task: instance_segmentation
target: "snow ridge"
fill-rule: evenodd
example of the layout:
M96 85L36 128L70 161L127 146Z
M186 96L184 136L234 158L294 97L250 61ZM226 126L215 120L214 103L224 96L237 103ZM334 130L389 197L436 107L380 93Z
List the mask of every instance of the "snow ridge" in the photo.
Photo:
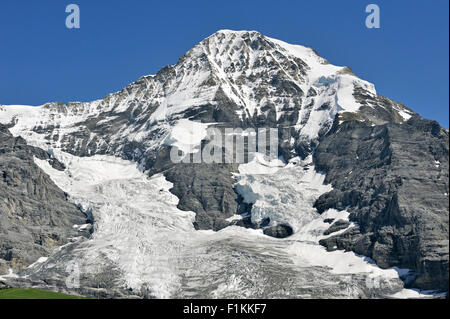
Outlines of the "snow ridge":
M155 75L145 76L118 92L110 94L103 99L90 102L50 103L38 107L16 106L0 106L0 123L17 122L11 130L13 134L22 136L32 144L45 145L49 143L54 147L62 147L66 149L83 149L88 154L118 154L125 143L141 143L138 154L149 154L161 146L178 120L192 118L193 114L204 112L202 107L221 108L223 103L232 102L237 118L243 120L256 117L269 117L274 109L277 126L293 125L302 140L311 141L330 128L337 112L358 112L361 105L354 99L355 88L361 88L368 96L377 96L373 85L354 76L348 68L331 65L309 48L266 37L255 31L239 31L221 30L202 41L182 56L176 65L165 67ZM406 120L410 115L407 110L398 109L399 114Z

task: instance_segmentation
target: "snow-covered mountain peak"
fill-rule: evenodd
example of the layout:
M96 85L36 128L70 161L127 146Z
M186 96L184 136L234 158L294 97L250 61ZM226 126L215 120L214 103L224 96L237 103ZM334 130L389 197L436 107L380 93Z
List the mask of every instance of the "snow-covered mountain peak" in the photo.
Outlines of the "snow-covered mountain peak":
M284 113L283 107L304 109L314 100L322 103L315 108L320 108L328 99L308 98L308 94L316 96L322 93L326 96L338 95L335 101L327 101L334 105L336 111L356 112L361 105L354 99L353 94L355 87L362 88L368 95L376 95L374 85L356 77L348 67L341 67L332 65L326 60L318 55L313 49L298 45L292 45L285 42L267 37L255 31L241 31L221 30L206 38L183 56L175 67L177 71L181 65L191 71L193 63L197 66L202 65L201 72L209 79L204 82L217 90L221 90L241 109L237 112L242 116L253 117L264 113L267 105L275 109L276 120L280 119Z
M144 76L118 92L110 94L103 99L85 103L50 103L38 108L7 106L0 110L0 122L5 123L15 122L12 133L30 137L34 141L81 152L85 155L119 153L125 148L132 147L127 153L139 148L138 157L159 147L179 120L186 119L210 123L220 123L234 127L277 127L285 129L280 138L295 147L294 143L301 141L307 144L316 140L330 129L337 114L342 113L342 118L355 119L377 124L393 121L401 122L414 114L400 104L378 96L373 85L356 77L349 68L332 65L310 48L298 45L292 45L263 35L255 31L242 31L220 30L202 41L183 55L176 64L164 67L155 75Z

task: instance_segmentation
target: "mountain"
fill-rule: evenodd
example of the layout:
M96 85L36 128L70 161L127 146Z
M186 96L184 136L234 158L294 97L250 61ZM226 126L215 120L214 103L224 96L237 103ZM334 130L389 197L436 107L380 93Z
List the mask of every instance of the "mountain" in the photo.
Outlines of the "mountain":
M221 30L202 41L183 55L175 65L163 67L156 75L144 76L120 91L93 102L49 103L39 107L17 106L0 106L0 120L13 135L22 137L31 146L53 156L67 167L64 177L47 166L37 165L71 196L69 200L97 219L107 201L113 206L114 199L106 194L103 202L74 187L79 180L71 169L86 174L94 194L100 188L110 189L117 196L116 189L105 187L114 181L87 167L97 158L109 164L111 156L136 163L140 171L151 177L163 176L171 185L170 192L178 198L175 208L163 208L178 215L182 211L195 213L192 224L198 235L218 230L217 237L239 226L247 228L245 235L239 229L237 239L261 231L269 236L286 238L273 240L294 246L307 241L322 245L333 254L335 250L353 251L371 258L382 268L400 267L412 270L403 278L408 286L431 290L448 290L448 132L435 122L425 120L402 104L377 94L374 85L356 77L349 68L332 65L310 48L290 44L264 36L258 32ZM225 134L225 128L257 129L262 128L278 128L278 159L265 159L244 149L250 163L174 163L169 156L173 147L191 153L198 152L208 140L206 128L216 128ZM115 288L130 285L142 295L156 295L153 287L147 282L138 284L134 281L120 282L131 273L128 262L109 259L108 265L118 273ZM104 255L106 250L94 244L112 225L97 226L95 222L93 238L79 245L93 245ZM37 279L47 276L62 276L44 265L24 272ZM118 173L120 188L127 189L133 185L152 188L145 181L132 179ZM62 264L75 258L72 249L55 256ZM103 225L108 217L101 217L97 225ZM89 260L87 255L76 255L78 259ZM145 259L145 254L139 250L135 253ZM333 288L322 296L338 292ZM143 206L128 208L139 212ZM124 211L122 217L134 218ZM244 249L251 252L254 247L250 245ZM150 245L150 239L140 244ZM152 201L160 200L149 194ZM234 247L236 253L244 248ZM141 233L149 236L144 228Z

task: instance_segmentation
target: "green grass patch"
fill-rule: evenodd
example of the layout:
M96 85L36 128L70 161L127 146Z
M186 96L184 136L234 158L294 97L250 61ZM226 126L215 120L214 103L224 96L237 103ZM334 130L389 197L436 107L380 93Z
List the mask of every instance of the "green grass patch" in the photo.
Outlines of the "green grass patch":
M0 299L88 299L84 297L73 296L61 293L31 288L29 289L9 288L0 290Z

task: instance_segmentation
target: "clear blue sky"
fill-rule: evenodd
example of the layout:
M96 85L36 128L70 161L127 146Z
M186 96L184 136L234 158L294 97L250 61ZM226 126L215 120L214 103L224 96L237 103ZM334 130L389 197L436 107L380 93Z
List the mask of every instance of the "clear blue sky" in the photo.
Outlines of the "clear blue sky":
M424 117L436 120L448 129L449 106L449 0L418 1L402 0L289 1L285 0L269 1L213 1L89 0L41 0L37 1L1 0L0 5L0 104L21 104L38 105L51 101L89 101L118 90L145 74L154 74L165 65L175 63L182 54L204 38L220 29L255 30L275 38L312 47L333 64L350 66L356 75L375 84L378 93L404 103ZM81 11L81 29L70 30L65 27L65 6L71 3L79 4ZM381 29L367 29L365 25L365 6L371 3L379 4L381 11Z

